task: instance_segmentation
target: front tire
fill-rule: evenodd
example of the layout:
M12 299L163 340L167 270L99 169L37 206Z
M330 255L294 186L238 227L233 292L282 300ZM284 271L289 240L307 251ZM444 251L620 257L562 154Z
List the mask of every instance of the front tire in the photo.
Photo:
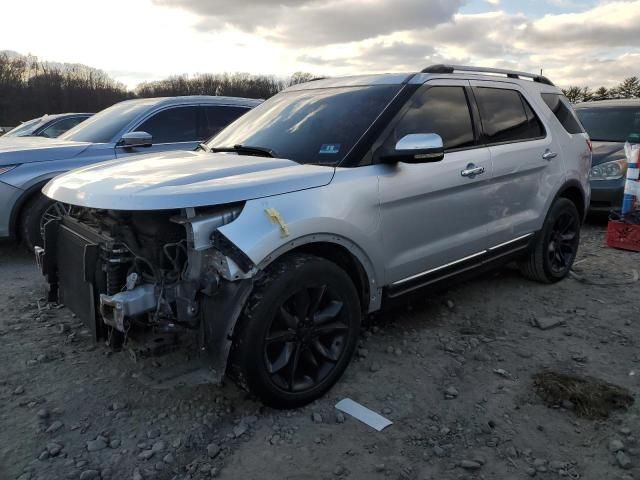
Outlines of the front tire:
M22 243L27 250L32 253L35 246L44 246L44 227L47 222L53 219L59 219L64 215L69 213L70 206L52 200L42 194L38 193L27 202L22 211L20 222L20 236Z
M574 203L565 198L560 198L555 201L547 215L544 225L535 242L533 249L527 258L520 263L520 271L528 278L543 283L554 283L566 277L569 273L577 254L579 244L581 221L579 213Z
M257 283L238 322L230 360L229 374L267 405L276 408L295 408L306 404L325 394L343 374L355 350L361 320L359 296L349 276L334 263L319 257L303 254L290 254L273 263Z

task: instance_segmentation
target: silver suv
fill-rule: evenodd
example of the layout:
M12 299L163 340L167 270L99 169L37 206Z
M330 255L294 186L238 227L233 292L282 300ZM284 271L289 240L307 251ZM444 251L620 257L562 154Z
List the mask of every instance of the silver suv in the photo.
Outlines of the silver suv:
M586 133L569 133L540 95L562 95L545 77L517 72L439 65L411 74L391 74L318 80L291 87L241 117L197 151L145 156L92 166L57 177L43 189L46 196L74 207L74 214L46 224L45 250L37 249L36 255L50 286L50 300L64 303L88 324L97 339L104 338L116 349L127 349L139 360L190 345L206 381L217 381L226 373L269 405L285 408L306 404L326 392L342 375L355 348L363 316L380 308L382 301L483 267L516 259L527 277L549 284L567 276L577 251L581 224L589 201L590 144ZM155 369L152 376L173 376L175 358Z

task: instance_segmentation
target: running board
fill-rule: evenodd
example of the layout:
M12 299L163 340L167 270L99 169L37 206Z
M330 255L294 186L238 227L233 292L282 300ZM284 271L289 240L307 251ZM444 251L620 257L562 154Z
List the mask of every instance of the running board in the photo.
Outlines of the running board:
M530 233L498 245L455 261L397 281L387 287L387 297L394 298L410 292L448 279L457 276L502 260L506 260L528 248L535 233Z

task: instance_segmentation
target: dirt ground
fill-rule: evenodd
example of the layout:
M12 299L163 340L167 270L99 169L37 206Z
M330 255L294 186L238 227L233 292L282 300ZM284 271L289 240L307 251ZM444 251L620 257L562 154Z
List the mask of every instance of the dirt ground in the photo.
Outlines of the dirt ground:
M417 479L422 480L560 478L604 480L640 478L640 403L597 420L578 417L575 404L569 401L548 407L534 391L532 376L546 369L593 377L627 388L633 395L638 391L640 372L639 332L640 282L634 274L640 255L604 248L604 225L591 223L585 227L575 276L551 287L524 280L511 268L467 282L440 294L421 293L389 307L368 321L357 356L340 382L324 398L304 408L287 412L265 408L233 384L153 390L143 387L118 356L93 343L81 323L64 308L47 308L43 302L43 284L31 257L9 242L0 246L0 479L196 479L216 477L232 479ZM380 433L334 409L336 401L349 397L393 420L394 424ZM545 330L533 325L537 322L561 323Z

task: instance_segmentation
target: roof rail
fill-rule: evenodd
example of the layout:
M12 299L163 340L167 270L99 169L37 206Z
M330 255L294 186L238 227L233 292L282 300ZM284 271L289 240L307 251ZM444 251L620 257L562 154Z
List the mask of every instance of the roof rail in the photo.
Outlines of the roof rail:
M509 78L519 79L520 77L529 78L535 82L555 86L547 77L540 75L517 71L504 69L479 67L470 66L450 65L439 64L437 65L433 65L423 69L421 73L444 74L451 74L457 71L468 72L498 74L505 75Z

